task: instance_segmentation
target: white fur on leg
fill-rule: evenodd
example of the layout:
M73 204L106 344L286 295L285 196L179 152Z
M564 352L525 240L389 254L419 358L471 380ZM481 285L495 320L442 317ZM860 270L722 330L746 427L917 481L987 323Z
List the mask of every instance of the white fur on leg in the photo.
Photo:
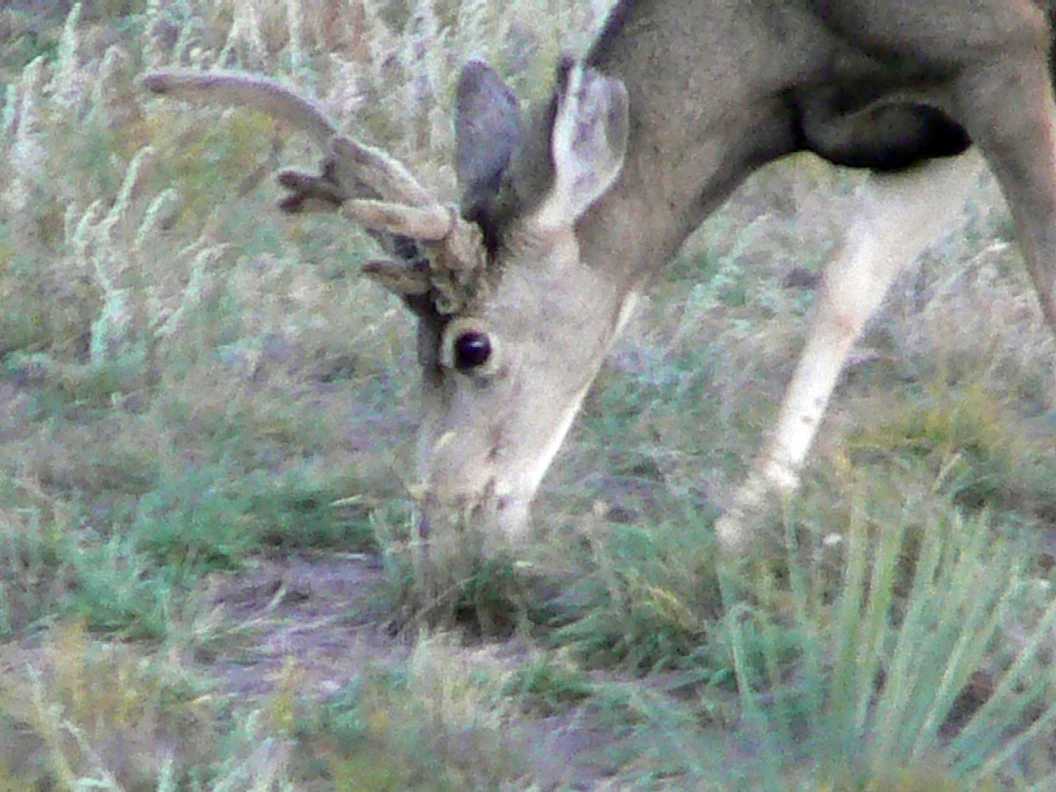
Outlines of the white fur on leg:
M742 549L752 537L746 521L771 492L789 493L798 486L798 473L809 450L846 359L866 322L875 313L894 278L946 232L962 211L964 200L980 172L981 158L974 153L953 159L938 160L903 173L874 175L858 191L854 221L840 255L827 266L808 340L786 393L773 434L731 506L715 526L722 547L727 551Z

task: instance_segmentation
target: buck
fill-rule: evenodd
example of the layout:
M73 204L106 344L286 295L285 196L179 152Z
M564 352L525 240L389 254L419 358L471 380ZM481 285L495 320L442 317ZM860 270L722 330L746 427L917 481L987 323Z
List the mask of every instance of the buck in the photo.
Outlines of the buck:
M785 397L775 429L717 527L722 547L740 549L752 538L750 515L770 493L793 489L846 356L896 274L949 224L975 172L956 157L975 143L993 170L1015 218L1019 239L1046 321L1056 330L1056 139L1049 57L1055 2L1041 0L620 0L583 61L561 60L551 101L522 118L517 100L492 69L479 61L466 64L458 82L455 121L460 206L444 206L391 157L341 134L315 104L272 82L244 75L155 72L144 79L149 90L189 100L251 106L285 119L314 137L326 153L319 173L284 170L277 178L290 193L280 206L285 212L330 209L372 231L390 257L364 265L366 274L400 296L415 318L423 387L419 450L423 536L450 519L469 517L499 536L519 537L528 523L529 505L605 356L643 290L691 232L753 169L803 149L838 164L875 170L843 249L824 274L808 341Z

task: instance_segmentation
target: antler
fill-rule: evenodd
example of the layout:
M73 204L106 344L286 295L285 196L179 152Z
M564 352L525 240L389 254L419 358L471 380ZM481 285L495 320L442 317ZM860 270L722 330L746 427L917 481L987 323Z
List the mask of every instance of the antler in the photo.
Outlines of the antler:
M461 217L456 207L443 205L417 181L405 166L383 151L338 133L337 126L316 103L273 81L240 73L157 71L144 76L144 86L155 93L197 103L250 107L287 122L308 134L326 153L319 174L290 169L279 171L278 182L291 193L278 204L284 212L335 211L369 230L396 261L373 261L362 267L365 274L400 296L412 306L419 306L421 296L432 292L434 309L445 315L461 311L474 292L487 257L479 228ZM424 261L417 243L428 251L428 261Z

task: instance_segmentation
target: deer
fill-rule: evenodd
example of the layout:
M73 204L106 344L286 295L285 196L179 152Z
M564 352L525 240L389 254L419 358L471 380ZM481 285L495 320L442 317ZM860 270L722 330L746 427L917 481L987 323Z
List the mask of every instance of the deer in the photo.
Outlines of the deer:
M966 151L975 146L994 173L1011 212L1044 320L1056 332L1056 111L1049 61L1056 4L1050 0L657 0L618 0L583 58L561 57L549 101L523 111L516 96L488 64L472 59L459 73L454 114L459 204L446 205L388 153L344 135L314 102L273 81L238 73L152 72L143 79L148 90L185 101L254 107L306 131L325 153L319 171L281 170L282 211L329 210L370 231L388 256L362 265L364 274L399 296L416 322L423 408L417 447L421 538L467 517L500 541L525 541L531 503L609 350L644 291L695 228L754 170L787 155L807 150L835 164L872 171L845 242L823 274L808 337L772 431L715 527L720 550L743 555L754 543L753 515L770 497L794 490L847 355L897 275L954 220L980 166Z

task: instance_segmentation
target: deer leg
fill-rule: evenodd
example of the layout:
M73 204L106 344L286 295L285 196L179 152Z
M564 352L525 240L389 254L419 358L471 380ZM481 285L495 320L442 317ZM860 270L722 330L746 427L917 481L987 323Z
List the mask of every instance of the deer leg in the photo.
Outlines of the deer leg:
M715 526L722 549L730 551L742 550L753 536L747 521L762 505L769 493L789 493L798 486L798 472L810 448L845 361L868 319L877 310L894 278L945 232L961 211L965 198L979 171L978 158L972 155L936 160L900 173L875 173L858 191L852 225L839 255L826 268L807 341L783 401L775 429L727 512Z
M1005 60L986 70L963 79L956 92L960 119L985 155L998 180L1017 226L1017 236L1045 318L1052 331L1056 334L1056 271L1056 109L1047 61L1039 53L1034 59L1023 58L1020 62Z

